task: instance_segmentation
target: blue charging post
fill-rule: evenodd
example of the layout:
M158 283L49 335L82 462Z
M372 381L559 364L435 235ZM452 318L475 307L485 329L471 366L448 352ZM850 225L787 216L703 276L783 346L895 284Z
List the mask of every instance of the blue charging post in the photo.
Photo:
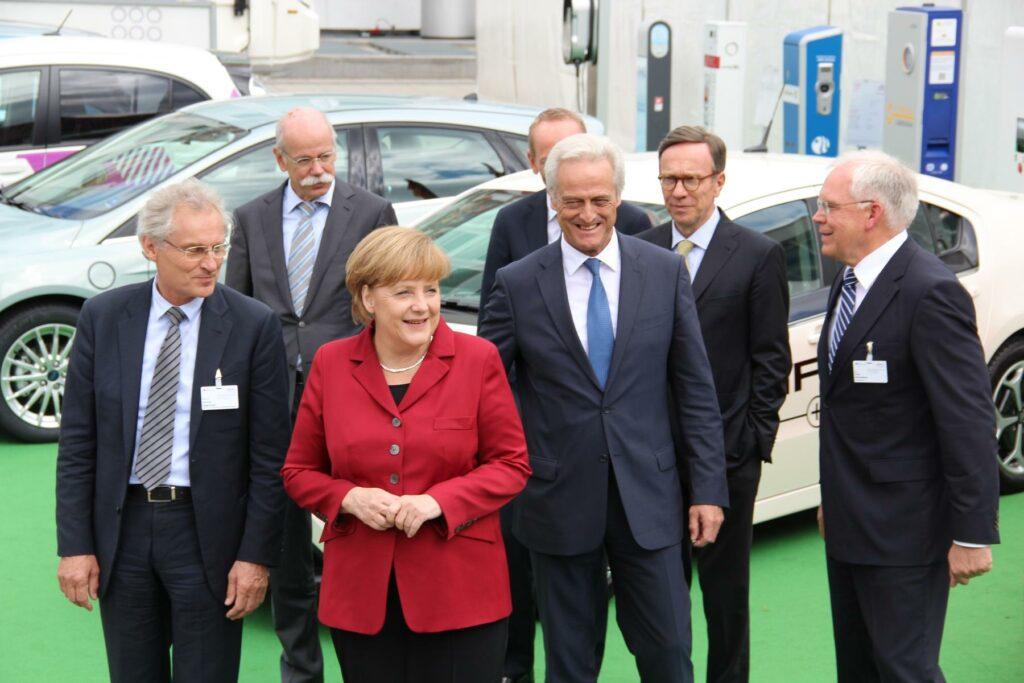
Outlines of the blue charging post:
M784 152L832 157L837 156L839 145L840 85L842 50L842 30L829 26L819 26L789 33L784 39L783 56L783 121Z

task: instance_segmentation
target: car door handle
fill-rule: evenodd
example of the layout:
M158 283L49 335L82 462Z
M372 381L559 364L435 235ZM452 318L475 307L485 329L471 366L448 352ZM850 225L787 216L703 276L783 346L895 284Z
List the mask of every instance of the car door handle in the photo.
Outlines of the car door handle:
M812 329L811 333L808 335L807 340L810 345L817 345L819 341L821 334L823 328L824 322L818 322Z

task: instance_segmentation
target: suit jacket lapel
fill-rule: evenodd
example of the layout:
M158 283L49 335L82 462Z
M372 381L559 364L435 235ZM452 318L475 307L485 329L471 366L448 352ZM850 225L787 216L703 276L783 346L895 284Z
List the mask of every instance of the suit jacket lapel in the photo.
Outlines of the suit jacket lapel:
M367 326L359 333L357 344L351 355L351 360L357 364L352 373L357 382L361 385L368 395L392 415L398 415L398 410L380 367L373 344L373 326Z
M120 377L122 410L124 455L126 467L130 467L135 447L135 440L137 428L142 366L149 314L152 298L152 279L144 287L140 287L138 293L129 300L118 326L118 343L120 362Z
M692 284L695 301L699 300L716 276L731 257L737 246L736 230L732 223L723 215L715 231L701 262Z
M899 290L899 283L913 254L913 243L909 237L883 269L855 313L841 339L835 355L833 370L837 371L848 364L851 356ZM831 381L829 390L836 384Z
M264 237L270 258L270 263L281 300L290 308L292 307L291 295L288 283L286 256L284 252L283 231L283 199L285 187L283 184L280 192L275 193L266 199L267 206L262 216L262 225Z
M818 343L818 369L821 395L827 393L833 377L828 370L828 348L830 341L830 331L832 318L841 286L842 278L842 268L834 279L829 294L825 318L822 325Z
M420 368L415 374L402 402L403 410L407 409L423 397L431 388L442 380L448 372L450 367L450 359L454 354L454 334L442 319L434 333L434 337L427 354Z
M638 260L632 244L620 236L619 242L621 261L620 286L616 332L606 391L612 384L625 355L638 311L641 310L644 299L644 291L645 279L643 270Z
M548 221L546 198L546 191L542 190L534 195L537 199L529 203L528 207L529 211L526 217L526 237L530 253L548 245L547 225Z
M351 237L349 229L353 208L351 200L355 193L351 186L340 181L336 181L330 209L328 213L317 255L314 264L306 297L305 309L308 310L319 286L324 278L325 272L331 268L339 268L338 272L343 272L344 262L340 262L336 257L345 241Z
M557 242L546 247L547 251L541 261L541 270L537 276L537 283L543 300L554 323L557 332L569 354L573 357L590 380L600 389L600 385L582 345L574 325L568 301L560 247Z
M210 386L219 368L225 347L230 336L232 322L229 310L219 284L213 294L206 299L202 306L193 380L190 425L189 453L193 453L203 414L201 403L201 386Z

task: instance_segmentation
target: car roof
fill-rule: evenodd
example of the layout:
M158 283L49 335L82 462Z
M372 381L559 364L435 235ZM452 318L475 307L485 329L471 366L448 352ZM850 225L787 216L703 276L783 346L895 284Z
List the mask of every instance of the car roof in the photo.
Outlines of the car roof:
M817 188L823 183L835 159L802 155L763 153L729 153L726 169L726 181L717 204L727 211L734 206L763 197L804 188ZM626 178L623 198L629 201L661 205L663 201L659 184L655 180L658 175L658 159L656 151L625 154ZM956 202L966 204L981 191L962 185L933 177L917 174L920 191L941 196ZM540 177L527 170L489 181L478 188L517 190L540 190L543 186Z
M200 87L212 98L230 98L235 88L228 72L212 53L196 47L166 43L123 40L102 37L57 35L18 37L0 41L0 68L54 65L111 66L154 71L178 77Z
M0 21L0 38L13 38L27 36L48 35L56 32L58 28L56 25L38 24L28 22L10 21ZM100 35L93 32L65 27L60 27L59 35Z
M309 93L245 98L224 102L210 102L193 105L186 110L239 128L252 129L274 123L290 110L299 106L309 106L324 112L333 123L340 123L347 119L356 120L372 120L447 121L474 124L505 131L524 134L541 108L488 102L432 97ZM589 130L603 133L603 125L596 118L584 116Z

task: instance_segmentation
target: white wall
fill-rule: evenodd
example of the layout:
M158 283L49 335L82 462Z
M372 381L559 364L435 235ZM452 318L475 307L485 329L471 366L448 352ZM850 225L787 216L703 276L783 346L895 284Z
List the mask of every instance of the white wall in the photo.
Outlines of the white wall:
M703 25L706 20L723 19L748 22L750 43L745 104L745 145L757 144L764 129L754 121L760 91L773 98L781 84L782 40L789 31L821 24L830 24L844 29L844 54L841 86L843 122L847 117L853 80L884 81L887 14L893 8L916 3L912 0L602 0L602 11L612 12L611 45L602 52L598 69L611 69L611 106L604 122L610 135L628 150L635 147L636 56L641 29L658 18L667 21L673 28L672 122L701 122L703 101ZM481 98L543 106L576 106L576 89L573 69L561 62L561 3L553 0L515 0L511 2L477 1L478 88ZM1024 0L940 0L936 3L965 9L963 35L965 48L961 70L959 180L986 187L995 182L989 157L997 139L1000 87L1024 87L1024 76L999 73L1002 35L1008 25L1024 25ZM769 144L771 151L781 150L781 117L779 113ZM841 147L846 148L844 132Z

